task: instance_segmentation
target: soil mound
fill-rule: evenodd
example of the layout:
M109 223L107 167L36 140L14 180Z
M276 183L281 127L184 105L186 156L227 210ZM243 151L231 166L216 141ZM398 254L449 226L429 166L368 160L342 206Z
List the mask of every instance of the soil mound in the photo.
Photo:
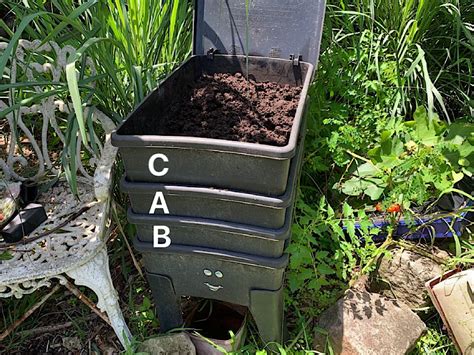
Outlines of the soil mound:
M300 97L301 87L297 87L267 82L257 82L251 79L247 80L240 72L236 74L224 74L204 75L189 87L188 94L172 103L169 110L161 120L167 124L160 127L159 135L168 135L202 137L283 146L287 144Z

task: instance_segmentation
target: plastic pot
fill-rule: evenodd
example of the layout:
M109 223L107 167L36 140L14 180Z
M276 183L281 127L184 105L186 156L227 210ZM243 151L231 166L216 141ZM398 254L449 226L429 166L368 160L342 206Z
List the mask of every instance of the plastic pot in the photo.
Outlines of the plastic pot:
M284 226L278 229L274 229L255 227L249 225L226 222L218 220L188 217L171 216L165 215L161 216L141 214L136 214L129 210L128 213L128 222L136 224L137 230L137 237L140 241L152 243L153 239L154 226L159 225L169 226L171 232L170 236L173 244L205 247L275 258L280 257L283 253L286 242L291 238L291 229L293 212L293 208L286 209L286 216Z
M283 194L287 187L291 160L296 154L297 143L302 132L305 103L313 71L313 64L301 62L297 65L288 60L258 57L249 57L249 76L259 81L269 81L303 86L299 103L287 146L280 147L263 144L249 143L219 139L202 138L187 136L165 136L148 132L159 132L159 127L167 124L159 113L166 111L173 100L183 94L187 83L194 81L203 74L244 72L246 66L246 56L214 55L210 58L204 55L195 55L190 58L160 84L126 119L112 136L112 144L117 147L124 162L126 175L130 182L146 182L200 186L212 186L217 188L237 190L274 196ZM161 154L167 157L153 160L154 170L161 172L167 169L167 173L160 176L153 175L149 170L150 159L156 154Z
M152 290L157 307L160 321L160 331L165 332L174 328L182 327L183 323L179 300L180 296L192 296L218 300L240 305L247 306L252 314L263 340L267 342L281 342L283 338L283 288L284 272L288 262L288 255L286 254L279 258L268 258L213 249L173 245L163 249L155 249L151 243L140 242L136 238L134 243L137 250L142 253L149 283Z
M425 284L432 302L442 319L455 346L460 354L471 354L474 347L473 334L474 315L472 311L472 301L474 290L474 268L463 271L459 269L449 271L443 275L430 280Z
M207 188L155 184L151 183L131 183L123 178L121 186L123 192L128 192L133 212L141 214L149 213L157 192L162 192L170 213L173 215L213 219L268 228L282 228L285 223L286 210L290 207L294 188L290 189L285 195L275 198L232 191ZM158 209L153 213L162 215L164 210Z
M129 194L133 213L141 214L164 215L166 211L162 208L150 209L158 193L162 193L170 216L175 216L211 219L273 229L280 229L284 227L287 221L287 212L292 209L301 164L303 139L298 147L298 153L292 161L290 173L286 192L282 196L274 197L243 192L201 187L158 184L159 183L144 183L130 182L126 178L122 178L121 189ZM164 202L160 199L160 203Z
M466 225L469 224L472 219L472 212L465 211L460 213L458 210L457 215L460 217L439 214L439 217L435 214L420 216L411 224L409 224L402 218L399 222L393 236L396 237L401 237L408 240L416 240L421 239L430 240L435 238L440 239L453 237L454 235L461 236ZM376 240L383 240L387 237L386 228L391 223L388 221L383 219L373 220L373 226L381 229L381 232L372 239ZM360 230L360 224L356 223L356 230Z
M0 228L0 235L6 243L13 243L18 242L26 236L31 233L45 221L47 220L46 211L42 205L30 203L25 208L20 210L17 215L13 217L9 223Z
M285 254L279 258L268 258L207 248L202 248L179 245L173 245L165 249L153 248L152 244L135 240L135 248L142 253L146 270L150 273L166 276L172 280L176 294L214 299L242 305L250 305L249 290L254 289L277 290L282 286L284 272L288 262L288 255Z

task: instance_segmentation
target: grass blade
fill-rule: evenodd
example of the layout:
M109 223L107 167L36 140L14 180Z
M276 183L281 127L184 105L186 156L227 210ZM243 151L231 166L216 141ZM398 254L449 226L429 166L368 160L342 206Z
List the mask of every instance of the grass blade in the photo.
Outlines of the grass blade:
M4 74L5 67L10 57L15 51L17 47L19 41L25 28L36 18L43 15L45 15L48 13L44 12L38 12L30 15L23 18L15 33L9 42L0 59L0 73Z
M87 145L88 141L85 124L84 117L76 72L76 63L82 56L89 47L99 42L108 39L100 38L91 38L86 41L82 47L75 51L75 53L69 57L68 62L66 66L66 76L69 90L73 104L74 110L83 142L83 144Z

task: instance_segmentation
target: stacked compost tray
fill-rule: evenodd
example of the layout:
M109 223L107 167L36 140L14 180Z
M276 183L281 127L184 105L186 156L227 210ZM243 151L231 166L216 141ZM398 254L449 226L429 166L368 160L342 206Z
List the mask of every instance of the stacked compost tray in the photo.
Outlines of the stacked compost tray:
M247 18L244 0L197 0L195 6L193 55L160 84L137 108L112 135L112 144L118 147L126 171L121 186L130 198L129 221L137 226L135 248L143 254L148 279L157 305L161 332L184 325L178 300L181 296L192 296L220 300L248 307L265 342L282 341L283 317L283 284L288 258L284 251L290 239L295 197L302 158L305 127L305 103L318 54L325 1L307 0L252 0ZM249 56L245 55L243 42L249 42ZM249 41L244 41L248 23Z

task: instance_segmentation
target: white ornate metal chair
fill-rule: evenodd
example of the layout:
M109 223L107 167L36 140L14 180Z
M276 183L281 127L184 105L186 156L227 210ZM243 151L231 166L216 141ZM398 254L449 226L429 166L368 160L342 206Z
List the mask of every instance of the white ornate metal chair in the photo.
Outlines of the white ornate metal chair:
M106 245L110 223L109 213L112 179L111 172L117 151L110 143L110 134L114 127L113 122L99 110L91 107L85 109L85 116L91 118L102 129L105 140L101 145L97 134L98 152L82 143L80 135L77 135L77 147L75 156L77 167L79 199L73 194L67 182L61 179L46 192L40 195L38 202L43 204L47 212L48 219L27 238L40 237L27 243L16 243L10 252L13 258L0 262L0 297L21 297L45 286L49 287L52 280L57 279L62 284L67 283L66 274L78 285L85 285L98 295L98 308L106 313L115 332L124 346L130 341L131 335L119 307L117 294L113 286L109 269ZM53 140L60 150L65 145L64 120L72 109L72 103L49 95L35 104L20 107L0 120L0 173L4 180L38 182L51 173L58 174L60 166L47 147ZM38 41L31 42L22 40L19 44L8 68L11 83L15 83L20 73L33 82L37 76L49 76L54 83L64 81L67 57L76 51L70 46L61 47L53 41L43 45ZM0 102L0 112L13 105L13 98L11 90ZM95 72L92 60L87 59L86 63L90 74ZM0 43L0 52L5 50L7 43ZM35 93L41 93L42 87L34 86ZM48 60L35 61L38 55ZM90 158L86 160L80 157L86 153Z

